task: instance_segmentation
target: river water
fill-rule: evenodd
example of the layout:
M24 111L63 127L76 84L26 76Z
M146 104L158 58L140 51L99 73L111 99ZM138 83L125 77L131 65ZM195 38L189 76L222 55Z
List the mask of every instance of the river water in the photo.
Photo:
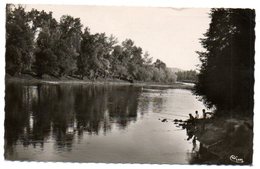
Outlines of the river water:
M58 85L42 84L34 85L10 83L6 85L5 130L5 160L48 161L85 162L128 163L154 163L185 164L193 163L200 143L195 143L187 139L186 131L176 126L173 121L175 119L187 119L189 113L193 113L197 110L201 111L204 107L189 90L181 89L157 88L123 85ZM168 122L161 122L166 118Z

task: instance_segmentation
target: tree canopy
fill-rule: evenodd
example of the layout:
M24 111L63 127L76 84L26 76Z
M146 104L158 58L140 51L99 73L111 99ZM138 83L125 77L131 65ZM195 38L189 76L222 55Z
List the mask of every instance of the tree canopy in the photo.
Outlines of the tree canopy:
M254 77L254 55L255 45L254 47L255 35L254 29L255 25L255 11L250 9L212 9L210 14L211 20L210 27L204 35L204 38L201 39L201 43L205 50L204 52L197 52L201 61L200 73L198 76L198 81L195 87L195 94L200 95L205 104L209 107L215 105L218 110L227 110L227 112L222 111L218 111L219 114L228 112L232 114L252 115L253 111L253 99Z
M32 62L33 40L33 32L29 24L28 15L21 6L19 6L13 10L12 11L13 6L11 5L7 5L6 8L6 72L12 75L16 74L20 74L25 71L29 69L30 69Z

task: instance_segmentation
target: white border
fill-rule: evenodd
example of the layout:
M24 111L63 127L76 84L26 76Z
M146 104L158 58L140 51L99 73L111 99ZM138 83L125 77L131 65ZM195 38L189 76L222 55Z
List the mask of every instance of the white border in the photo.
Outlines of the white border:
M256 168L260 167L259 162L259 135L257 130L260 129L258 121L259 119L259 105L257 102L259 99L259 65L259 55L258 51L259 43L259 13L258 0L62 0L58 1L48 0L0 0L0 54L1 58L0 65L0 96L2 96L0 103L0 163L0 168L46 168L63 168L61 169L74 168L82 169L89 168L109 168L118 169L123 167L126 168L135 168L154 169L163 168L168 169L173 168L205 168L210 167L204 165L200 166L182 165L160 165L138 164L107 164L73 163L57 163L29 162L11 162L5 161L3 156L4 152L4 85L4 81L5 69L4 71L5 62L4 58L5 54L5 3L24 4L60 4L95 5L118 6L138 6L157 7L161 7L192 8L192 7L199 8L225 7L240 8L252 8L256 9L256 42L255 47L256 51L255 60L256 61L255 68L255 94L254 137L254 152L253 167L249 167L252 168ZM211 169L218 168L235 168L232 166L211 166L210 165ZM243 166L243 168L250 168L247 166Z

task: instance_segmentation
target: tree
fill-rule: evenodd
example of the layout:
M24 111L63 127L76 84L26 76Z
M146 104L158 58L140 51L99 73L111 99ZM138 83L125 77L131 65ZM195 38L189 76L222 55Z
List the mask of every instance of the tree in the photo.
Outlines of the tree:
M28 70L30 71L32 62L33 42L33 38L34 38L32 30L30 28L28 16L23 7L19 5L20 6L16 7L13 5L7 4L6 9L6 69L7 73L8 73L12 75L16 74L20 74Z
M127 70L123 65L122 60L119 59L122 58L123 50L122 46L118 45L117 45L113 47L113 51L112 52L110 61L111 63L111 71L114 77L118 76L118 77L122 76L126 76L127 74Z
M152 59L154 58L150 57L150 55L147 51L144 53L143 60L143 64L147 66L151 65L152 63Z
M48 74L54 76L60 77L73 74L77 70L77 66L76 61L80 51L81 33L81 28L82 26L79 18L74 18L70 16L66 15L62 16L59 24L52 16L52 13L47 13L43 11L39 12L39 11L33 9L29 14L33 24L32 29L37 36L37 47L35 53L35 65L36 71L40 78L44 74Z
M59 72L59 76L70 75L72 75L77 69L77 57L79 56L80 50L81 36L82 32L81 31L82 25L79 18L74 18L68 15L63 15L60 20L59 28L60 34L60 38L57 44L55 51L58 57Z
M137 79L141 81L152 81L153 76L153 72L152 57L151 58L148 52L145 52L142 58L142 64L139 68L137 76Z
M59 71L58 66L58 58L56 54L55 55L54 47L57 41L58 40L54 38L53 34L51 34L48 27L45 27L39 34L38 38L37 39L37 48L35 52L35 66L37 74L41 78L43 74L47 74L55 76L57 76Z
M253 97L254 75L254 47L255 35L254 31L255 21L255 11L250 9L212 9L210 14L211 18L210 26L203 39L201 39L201 44L207 50L204 52L198 52L201 63L200 73L198 76L198 81L195 87L195 94L200 95L208 107L215 105L218 110L225 110L230 113L235 112L244 115L252 115L253 109ZM225 111L218 111L219 115Z
M126 39L126 40L122 42L123 51L120 59L123 66L127 67L127 73L128 71L127 77L128 79L132 79L141 80L137 78L140 67L142 67L144 61L142 57L142 48L135 45L133 40L129 39Z
M140 72L139 72L141 69L143 65L142 52L142 48L134 46L133 46L131 50L131 54L130 59L128 65L128 73L130 74L130 78L136 79L139 80L143 80L139 78L138 79L138 74L140 74Z
M82 36L81 47L81 52L78 61L78 71L83 79L84 75L91 79L95 79L100 76L105 77L110 73L111 69L111 62L113 62L111 55L113 48L114 44L116 43L116 39L112 36L108 38L105 34L105 33L91 35L88 28L86 28Z
M59 71L58 62L58 58L57 53L55 53L56 48L59 41L60 35L58 28L58 24L56 20L52 17L52 13L47 13L43 11L40 12L34 9L33 9L28 13L31 23L32 21L32 30L34 33L36 40L36 46L34 54L35 56L34 68L36 73L41 78L43 74L47 74L55 76L58 76Z
M175 83L177 78L177 77L174 71L173 72L170 68L166 68L165 73L166 79L165 77L165 82L168 83Z
M100 34L95 34L96 39L94 49L95 47L95 54L94 54L99 62L97 66L96 73L104 78L105 78L110 74L111 66L111 55L113 48L117 41L113 36L107 37L104 32Z
M154 67L153 70L153 75L152 80L156 82L163 82L164 81L166 77L165 78L165 73L163 69L160 69L156 67Z
M176 73L177 77L177 81L187 82L191 82L193 83L197 81L197 72L194 70L190 70L188 71L179 71Z
M155 63L154 61L154 65L156 68L165 70L166 68L166 64L160 60L158 58Z

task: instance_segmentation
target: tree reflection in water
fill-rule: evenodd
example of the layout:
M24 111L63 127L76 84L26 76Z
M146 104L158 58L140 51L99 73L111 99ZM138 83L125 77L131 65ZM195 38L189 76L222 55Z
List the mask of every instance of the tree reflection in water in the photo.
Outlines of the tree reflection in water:
M80 138L85 134L93 135L104 134L108 132L114 127L118 127L122 129L126 128L131 121L135 121L137 117L138 98L141 92L140 88L131 86L101 85L46 85L40 84L32 86L31 85L15 84L6 84L6 94L5 99L6 103L5 112L5 154L12 154L14 145L18 143L23 144L25 148L30 145L44 147L44 143L51 137L55 140L55 148L59 150L65 150L70 151L75 139L80 141Z

